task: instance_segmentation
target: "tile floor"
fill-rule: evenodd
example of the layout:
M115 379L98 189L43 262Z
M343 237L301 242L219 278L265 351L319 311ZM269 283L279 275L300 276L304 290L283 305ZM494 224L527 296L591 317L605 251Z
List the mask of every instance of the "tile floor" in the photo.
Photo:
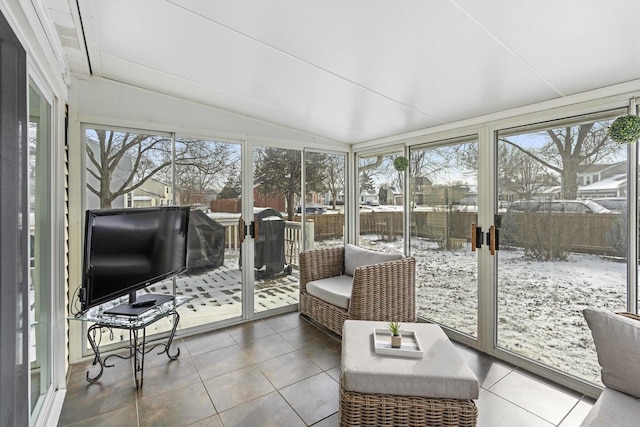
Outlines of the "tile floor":
M114 358L115 367L107 368L98 383L90 384L84 379L88 368L94 374L94 368L87 362L72 365L66 398L58 425L74 427L87 426L172 426L338 426L338 382L341 347L339 339L317 328L294 312L195 336L175 339L174 344L182 351L177 361L169 362L165 355L148 354L145 361L144 386L139 392L135 391L128 361ZM532 375L463 346L455 345L476 374L482 387L478 402L480 427L523 426L578 426L594 403L592 399Z

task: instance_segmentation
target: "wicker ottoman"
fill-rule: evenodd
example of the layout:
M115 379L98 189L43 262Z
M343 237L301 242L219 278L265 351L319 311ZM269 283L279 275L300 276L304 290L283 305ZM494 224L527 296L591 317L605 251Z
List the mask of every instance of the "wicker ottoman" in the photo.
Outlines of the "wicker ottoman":
M340 383L340 426L477 426L477 408L473 400L478 398L479 390L478 380L439 326L425 323L403 323L401 329L415 331L424 353L423 358L414 358L375 354L374 349L373 332L375 328L386 328L388 322L377 322L346 320L343 330L341 376Z

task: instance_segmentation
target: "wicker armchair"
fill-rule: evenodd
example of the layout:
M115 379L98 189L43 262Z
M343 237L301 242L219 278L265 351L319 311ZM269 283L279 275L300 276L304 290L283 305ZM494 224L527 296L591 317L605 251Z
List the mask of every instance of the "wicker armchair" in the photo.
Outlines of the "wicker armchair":
M357 267L354 271L351 295L347 310L326 302L308 293L306 285L312 281L343 275L345 271L345 247L334 247L305 251L300 254L300 280L299 311L341 336L344 320L365 320L411 322L416 322L415 303L415 258L408 257L376 264Z

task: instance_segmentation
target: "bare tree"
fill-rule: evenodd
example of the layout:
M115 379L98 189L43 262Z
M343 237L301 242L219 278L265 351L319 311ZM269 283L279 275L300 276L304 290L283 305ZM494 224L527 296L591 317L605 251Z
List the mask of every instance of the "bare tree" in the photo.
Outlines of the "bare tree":
M99 197L101 208L110 208L115 199L142 186L152 178L165 183L174 181L181 195L182 203L192 203L200 200L194 199L209 193L212 196L220 190L232 167L238 160L239 153L232 148L232 144L191 139L181 139L176 141L175 156L176 173L174 178L170 167L174 155L171 149L171 139L162 136L100 130L95 130L95 140L89 139L95 143L88 143L87 154L90 164L86 171L97 180L97 185L89 182L87 188Z
M331 195L332 207L334 210L336 209L337 197L340 192L344 192L345 182L345 159L343 155L333 155L329 154L326 157L327 174L325 184L328 190Z
M547 138L546 144L537 150L531 150L524 147L508 138L500 138L501 142L511 145L550 170L556 172L560 176L561 190L561 197L565 199L576 199L578 186L577 177L580 167L597 163L619 152L621 147L609 139L607 133L607 122L596 122L554 129L549 129L544 132Z
M176 144L176 165L175 182L180 191L181 203L199 203L204 194L212 197L221 191L229 175L237 169L235 165L239 162L239 152L235 151L232 144L219 142L188 139L180 139Z
M543 167L531 157L525 154L521 151L508 144L501 143L497 146L499 151L498 156L500 160L498 164L498 186L502 192L516 193L520 199L532 199L535 194L544 186L553 183Z
M359 175L362 172L376 169L381 166L384 160L384 155L377 155L370 157L360 157L358 164L358 171Z
M169 151L170 140L161 136L108 131L104 130L94 130L97 137L95 152L93 147L88 144L87 155L90 163L87 172L97 180L97 187L88 182L87 188L99 197L101 208L110 208L115 199L140 187L164 168L170 164ZM131 167L123 167L125 158L130 160ZM116 173L119 179L115 188L112 187Z

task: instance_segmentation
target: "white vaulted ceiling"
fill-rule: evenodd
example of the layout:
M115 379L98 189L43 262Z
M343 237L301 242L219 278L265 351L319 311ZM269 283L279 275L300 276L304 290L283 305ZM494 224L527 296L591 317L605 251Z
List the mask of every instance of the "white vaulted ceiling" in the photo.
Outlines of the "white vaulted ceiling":
M510 0L321 0L43 0L50 18L54 22L69 69L74 73L97 76L203 104L336 141L356 143L461 120L616 84L640 79L639 0L561 0L514 1Z

